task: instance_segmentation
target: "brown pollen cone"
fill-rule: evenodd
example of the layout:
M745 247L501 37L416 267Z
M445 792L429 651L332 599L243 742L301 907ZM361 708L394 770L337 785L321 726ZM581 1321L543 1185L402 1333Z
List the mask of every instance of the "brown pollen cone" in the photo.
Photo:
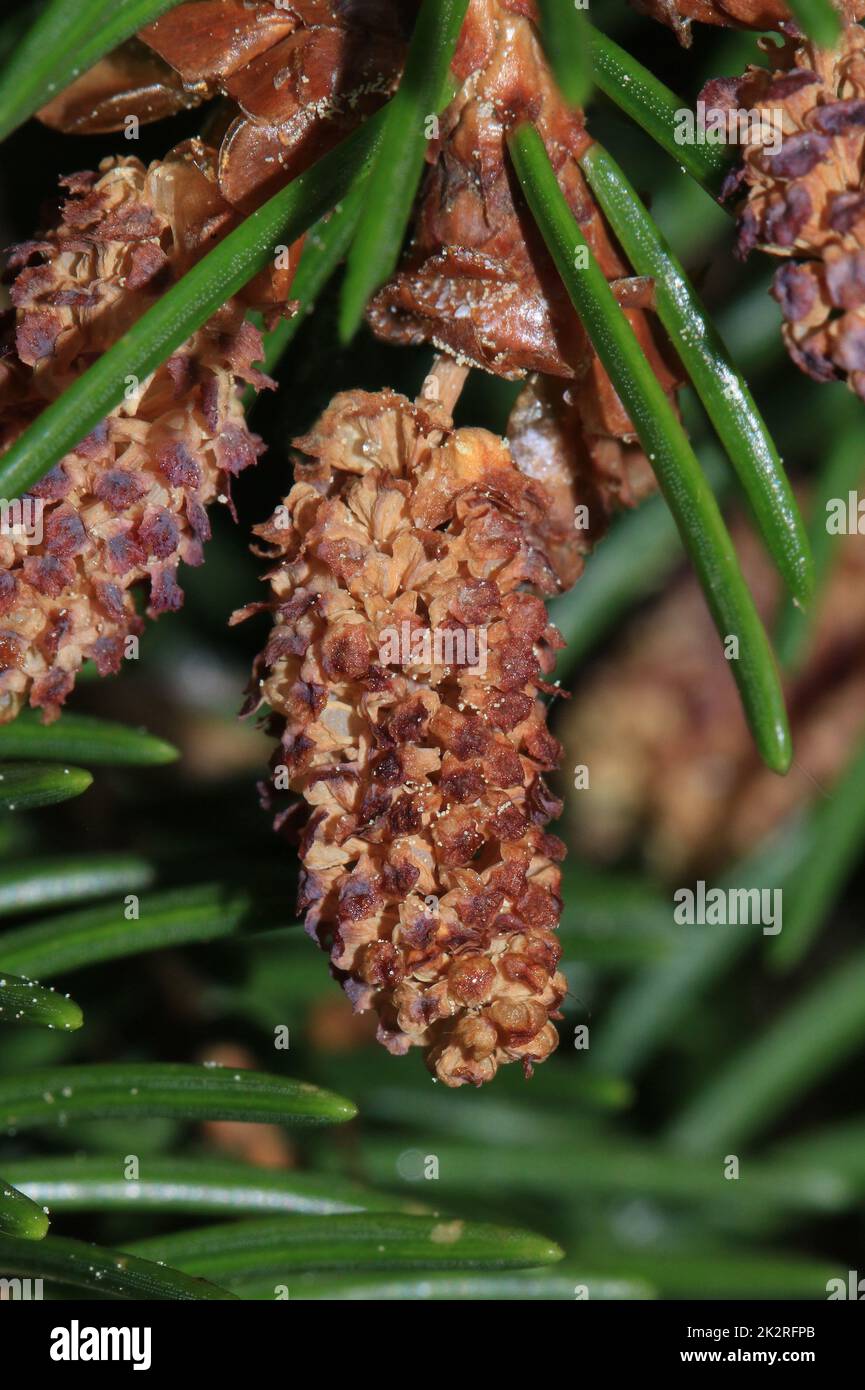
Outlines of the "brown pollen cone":
M243 321L247 303L232 299L145 381L127 380L124 401L23 498L19 521L0 530L0 721L10 720L27 701L54 719L71 690L81 664L90 658L103 675L117 670L143 626L133 603L132 587L146 585L150 617L181 606L177 573L179 563L199 565L209 530L207 508L214 500L229 501L231 478L256 460L262 446L245 424L238 386L269 384L252 364L262 356L259 331ZM0 453L133 324L236 219L215 190L207 148L195 141L147 169L136 159L105 160L99 174L81 173L63 181L69 193L56 226L8 254L13 309L7 315L0 364ZM263 310L286 296L291 270L259 277L247 291Z
M779 777L762 765L743 717L728 663L721 652L698 585L692 576L683 577L646 613L638 617L565 708L557 730L564 742L567 765L584 764L590 769L591 787L569 798L566 811L574 845L589 858L612 861L634 853L670 881L717 871L747 856L795 810L826 798L865 730L865 537L853 534L842 539L818 607L813 635L800 665L785 678L785 694L797 756L788 777ZM784 598L778 576L758 539L741 517L732 530L744 574L765 623L771 625Z
M412 240L399 271L371 302L370 321L376 334L398 344L431 343L461 360L511 380L531 377L514 422L523 444L520 465L552 487L559 537L548 538L563 587L571 585L581 570L580 556L603 531L609 513L621 505L633 506L655 487L653 474L636 440L634 428L573 309L517 185L507 151L507 134L521 120L531 119L541 134L564 194L598 262L613 285L645 353L665 390L672 396L679 370L646 311L652 304L652 282L634 277L614 242L577 164L590 142L581 112L569 108L560 96L544 57L530 0L471 0L453 66L460 90L441 117L438 137L428 147L430 165L420 196ZM586 503L592 519L591 536L574 528L574 507Z
M558 1044L554 1023L567 983L557 970L561 843L544 828L561 808L542 780L561 755L539 697L561 641L535 591L552 592L556 580L538 541L547 499L540 485L519 473L505 441L480 429L454 429L443 405L357 391L337 396L310 434L301 440L295 485L269 522L256 529L272 556L270 599L235 616L267 608L275 626L256 664L248 709L269 705L271 730L280 740L273 759L274 785L302 793L310 810L299 848L303 867L299 903L309 933L330 951L332 967L357 1011L376 1010L379 1040L395 1055L420 1045L434 1076L449 1086L489 1081L504 1062L520 1061L528 1075Z
M769 54L774 70L752 67L740 79L719 79L709 84L702 94L707 106L748 108L764 113L764 124L784 133L780 148L774 150L761 143L743 144L743 163L728 182L728 195L738 199L739 253L746 256L754 247L786 260L774 277L772 292L784 316L783 336L789 353L800 368L816 380L845 379L855 392L865 398L865 188L862 169L865 156L865 31L857 25L846 26L836 50L820 50L811 43L789 40Z

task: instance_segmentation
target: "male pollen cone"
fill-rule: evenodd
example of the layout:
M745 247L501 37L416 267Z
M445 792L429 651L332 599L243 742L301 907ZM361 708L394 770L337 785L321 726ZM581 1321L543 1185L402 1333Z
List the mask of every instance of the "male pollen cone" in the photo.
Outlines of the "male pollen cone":
M271 555L270 599L234 616L269 609L275 626L255 666L248 710L269 706L269 728L280 740L272 762L275 786L301 792L310 810L299 847L303 867L298 907L357 1011L376 1010L379 1040L395 1055L420 1045L435 1077L451 1087L491 1080L501 1064L519 1060L527 1074L558 1045L554 1023L567 984L557 967L562 843L544 828L562 809L543 781L561 756L540 698L561 640L536 593L554 591L557 582L539 541L548 502L542 486L520 473L505 441L481 429L454 429L443 407L429 400L416 405L389 390L374 395L356 391L337 396L309 435L300 440L295 484L270 521L256 529ZM292 810L277 816L277 826L288 830Z
M783 337L795 364L816 380L845 379L856 393L865 398L865 122L865 31L858 24L845 27L835 50L819 50L811 42L789 40L769 54L774 70L751 66L740 79L716 79L705 88L702 97L712 108L745 107L764 114L765 123L781 130L784 138L777 151L757 142L743 144L743 163L728 180L727 195L739 198L739 253L744 256L756 247L786 261L774 277L772 292L784 316Z
M117 670L143 625L133 602L132 586L147 586L150 617L181 606L178 563L199 564L209 531L207 508L214 500L229 501L231 478L255 461L263 446L246 427L238 386L271 384L252 364L262 356L260 333L243 319L248 302L266 310L285 298L292 270L262 274L240 299L230 301L146 380L128 380L124 401L22 498L19 526L0 526L0 721L10 721L25 703L43 709L46 721L56 718L84 661L90 659L103 675ZM216 191L210 151L196 141L148 168L133 158L104 160L99 173L78 173L62 181L68 191L56 227L10 250L8 261L12 309L3 316L0 358L0 453L97 358L122 337L142 313L237 219Z
M694 575L681 576L649 610L636 617L578 690L559 727L567 754L592 768L591 807L579 793L569 799L570 842L588 858L610 862L636 856L672 884L717 873L740 861L799 810L832 793L832 788L865 733L865 536L853 534L841 539L816 610L814 628L800 667L785 676L785 693L797 755L791 775L780 778L762 764L741 711L737 692ZM745 517L734 519L732 534L746 580L765 624L770 630L783 608L784 594L778 574Z

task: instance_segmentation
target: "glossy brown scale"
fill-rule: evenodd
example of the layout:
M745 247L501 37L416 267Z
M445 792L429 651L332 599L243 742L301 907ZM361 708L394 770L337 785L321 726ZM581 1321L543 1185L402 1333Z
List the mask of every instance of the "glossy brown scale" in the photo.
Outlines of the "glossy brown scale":
M415 0L302 0L276 9L271 0L191 0L174 8L106 57L57 96L39 114L44 123L65 132L96 133L123 130L130 116L149 123L221 96L223 103L212 112L208 136L218 143L218 183L221 194L231 206L249 210L320 157L385 100L395 86L404 61L407 37L417 8Z

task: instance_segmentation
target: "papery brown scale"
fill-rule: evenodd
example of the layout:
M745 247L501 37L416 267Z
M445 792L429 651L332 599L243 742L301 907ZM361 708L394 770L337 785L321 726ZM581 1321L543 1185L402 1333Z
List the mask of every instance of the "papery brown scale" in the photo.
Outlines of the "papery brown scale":
M249 211L327 152L390 95L400 75L417 6L414 0L308 0L277 8L271 0L188 0L165 13L59 93L38 115L48 126L80 134L121 130L130 115L147 123L220 96L225 104L210 125L219 135L216 163L220 193L231 207Z
M463 361L508 378L530 377L508 430L520 470L543 485L547 508L537 524L547 565L566 589L579 576L583 561L618 506L632 506L655 487L651 469L636 441L635 431L570 304L553 263L517 189L507 150L507 137L516 122L530 118L544 140L564 194L604 273L627 299L628 268L588 190L577 161L591 143L582 114L566 107L549 72L535 26L536 6L511 0L471 0L454 62L461 89L440 119L441 133L428 149L429 168L418 204L412 241L398 271L373 300L368 314L376 334L395 344L432 343ZM642 308L630 307L627 315L662 386L672 396L680 374L674 355ZM525 582L543 587L545 581L532 556ZM510 536L503 525L498 540L505 557ZM577 520L577 507L588 511L589 524Z

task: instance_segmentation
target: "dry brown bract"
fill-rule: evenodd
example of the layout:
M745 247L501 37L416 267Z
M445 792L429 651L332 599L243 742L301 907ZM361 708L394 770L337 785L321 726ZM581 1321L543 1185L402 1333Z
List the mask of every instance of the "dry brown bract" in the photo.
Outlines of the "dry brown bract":
M150 615L177 608L183 600L176 576L179 562L198 565L209 530L206 508L215 498L228 496L231 477L256 460L261 442L247 431L237 387L240 382L266 383L251 364L261 357L260 334L243 320L245 305L231 301L145 381L127 380L124 401L35 487L16 521L30 523L27 533L13 534L5 521L0 539L0 720L11 720L26 701L56 717L84 660L92 659L101 675L117 670L141 626L130 589L142 580L148 584ZM0 362L0 453L152 304L229 225L234 213L223 204L208 173L208 151L197 143L146 170L136 159L106 160L100 174L78 174L64 181L69 192L58 227L10 252L12 302ZM280 286L258 286L267 297Z
M784 338L790 354L803 371L818 380L844 378L860 396L865 396L865 188L862 171L865 154L865 30L854 24L846 28L836 51L819 50L811 43L787 41L782 48L770 50L774 71L752 67L739 79L717 79L703 91L707 106L753 108L766 113L766 121L783 121L783 143L776 153L758 144L744 146L744 164L728 184L729 195L744 196L739 212L739 250L745 256L754 246L788 261L775 275L772 289L784 315Z
M609 433L620 433L627 418L604 376L593 374L594 354L516 186L505 146L508 133L521 120L532 119L543 138L568 202L609 280L628 275L627 265L614 246L576 162L590 144L582 113L568 108L558 94L533 24L530 0L471 0L453 67L461 88L441 119L440 138L431 142L428 155L431 165L419 207L412 244L402 270L372 304L372 324L381 335L400 342L432 341L451 353L496 374L516 379L534 371L579 380L589 395L598 395L594 408ZM637 308L628 313L656 367L662 368L645 327L645 315Z
M653 477L624 408L592 348L515 183L507 151L507 134L521 119L531 119L541 133L564 194L606 276L616 284L630 322L663 387L672 395L677 376L660 351L645 309L652 304L652 283L632 278L590 194L577 161L590 143L581 112L567 108L556 89L534 26L532 0L471 0L453 67L461 88L441 119L439 136L429 147L430 168L420 198L412 243L400 271L372 302L370 316L375 333L399 344L429 342L483 369L514 380L535 372L563 379L529 391L521 406L520 429L533 418L543 425L533 432L532 447L547 453L539 463L549 478L557 477L559 491L591 506L593 540L602 533L607 514L622 505L632 505L653 488ZM572 505L562 545L549 541L561 557L560 577L565 588L578 576L587 536L575 531Z
M454 429L440 405L417 406L389 391L374 395L357 391L338 396L300 447L304 452L291 493L259 532L277 561L269 575L273 598L236 616L266 608L273 612L274 630L256 665L249 709L267 703L280 744L273 761L275 786L303 792L310 814L301 840L302 876L299 905L311 935L330 949L332 966L357 1010L376 1009L379 1039L395 1054L420 1045L435 1076L449 1086L488 1081L503 1062L520 1061L528 1073L557 1046L556 1015L567 985L557 969L561 842L544 829L561 808L542 780L561 754L538 696L561 641L540 599L523 588L551 592L556 582L537 540L546 504L543 488L517 471L505 441L479 429Z
M276 7L272 0L192 0L173 8L67 88L39 113L43 121L62 130L91 132L122 129L129 114L148 122L221 94L229 100L213 126L219 128L218 180L221 193L231 204L248 210L303 171L385 100L398 78L405 57L406 40L416 9L415 0L291 0Z

